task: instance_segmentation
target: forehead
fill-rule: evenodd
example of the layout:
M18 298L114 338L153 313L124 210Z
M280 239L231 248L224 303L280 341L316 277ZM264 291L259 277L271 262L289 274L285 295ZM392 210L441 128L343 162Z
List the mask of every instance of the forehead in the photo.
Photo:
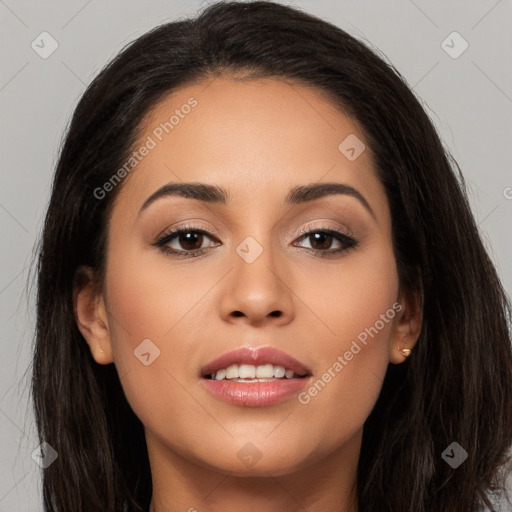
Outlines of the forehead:
M385 194L373 168L371 151L357 122L346 115L315 88L275 79L238 80L218 77L182 88L166 96L145 116L135 150L145 146L149 148L129 174L118 201L140 206L151 193L168 182L199 182L222 186L228 193L228 204L256 206L263 203L282 202L290 186L326 181L344 183L363 191L377 203L386 202ZM354 159L347 158L346 150L347 144L362 152ZM376 204L376 212L385 205Z

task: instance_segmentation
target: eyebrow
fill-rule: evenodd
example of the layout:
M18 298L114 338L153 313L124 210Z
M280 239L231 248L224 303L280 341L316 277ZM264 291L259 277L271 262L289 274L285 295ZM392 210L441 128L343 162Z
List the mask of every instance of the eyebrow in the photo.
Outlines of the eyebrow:
M218 186L200 183L168 183L157 190L145 200L139 212L139 216L150 204L163 197L176 196L198 200L207 203L225 204L230 197L228 192L223 188ZM375 215L368 202L360 192L354 188L348 185L340 183L315 183L313 184L296 186L290 189L284 199L285 204L295 205L304 203L328 196L337 194L346 195L356 198L375 219Z

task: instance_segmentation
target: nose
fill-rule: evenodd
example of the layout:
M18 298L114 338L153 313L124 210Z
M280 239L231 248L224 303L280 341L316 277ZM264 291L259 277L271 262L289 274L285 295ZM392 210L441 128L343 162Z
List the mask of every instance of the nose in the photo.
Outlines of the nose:
M284 325L290 322L294 317L293 287L291 273L284 260L277 261L273 256L271 249L263 249L261 253L254 261L245 259L237 254L233 257L233 267L223 284L223 292L220 305L222 318L228 322L245 323L255 326L261 326L268 322L274 325Z

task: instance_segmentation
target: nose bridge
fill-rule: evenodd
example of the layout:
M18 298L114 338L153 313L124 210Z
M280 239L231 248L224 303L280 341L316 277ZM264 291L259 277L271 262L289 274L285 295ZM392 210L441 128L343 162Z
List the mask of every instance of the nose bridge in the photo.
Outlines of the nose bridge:
M277 253L275 246L277 242L271 239L271 233L265 233L260 229L259 234L249 235L244 238L235 248L236 257L234 270L237 277L237 284L250 283L250 287L255 287L266 293L275 293L279 287L278 282L279 280L277 268L281 265L276 261Z
M272 217L271 212L267 207L266 209L259 200L258 204L250 203L245 203L238 216L236 227L233 235L241 239L238 243L234 243L234 251L241 261L236 261L242 269L245 265L250 266L257 262L256 267L261 270L267 266L272 267L275 263L273 260L276 253L275 249L279 247L279 241L274 239L275 235L274 228L276 224Z

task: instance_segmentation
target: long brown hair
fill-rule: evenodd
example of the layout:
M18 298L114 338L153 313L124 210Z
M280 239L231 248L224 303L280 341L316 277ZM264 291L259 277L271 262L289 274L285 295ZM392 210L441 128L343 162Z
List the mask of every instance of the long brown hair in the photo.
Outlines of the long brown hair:
M93 193L119 169L130 153L143 117L166 93L220 73L243 72L253 77L283 77L321 89L347 114L358 121L374 154L376 169L386 191L392 214L393 236L401 286L422 287L424 299L423 328L414 351L403 365L390 365L377 404L365 424L358 471L357 494L359 512L474 512L492 504L486 497L501 486L501 468L506 468L507 451L512 444L512 383L511 308L495 269L484 248L466 197L464 180L459 167L444 148L430 119L398 71L345 31L297 9L273 2L219 2L203 10L197 18L161 25L127 46L91 83L77 105L61 149L43 229L37 269L37 318L32 390L39 440L48 442L60 456L42 475L45 511L88 512L146 511L152 495L151 475L142 425L127 403L114 365L96 365L74 319L72 297L79 266L88 265L102 275L105 259L105 235L112 204L122 184L100 201ZM455 470L443 460L442 453L454 441L467 451L468 459Z

